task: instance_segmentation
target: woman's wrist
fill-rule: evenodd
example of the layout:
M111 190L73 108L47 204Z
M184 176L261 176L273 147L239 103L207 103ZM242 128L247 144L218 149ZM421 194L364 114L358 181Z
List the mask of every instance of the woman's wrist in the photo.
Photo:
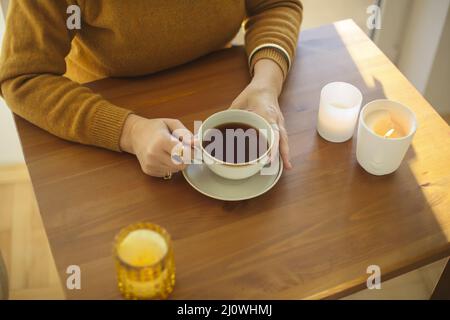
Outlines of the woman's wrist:
M283 76L283 72L280 66L274 61L270 59L259 59L254 66L254 75L251 82L251 85L255 85L259 88L273 92L277 97L280 95L282 90L284 77Z
M134 114L130 114L126 119L123 127L122 132L120 139L120 149L123 151L134 154L133 143L133 131L136 124L140 119L141 117L138 116Z

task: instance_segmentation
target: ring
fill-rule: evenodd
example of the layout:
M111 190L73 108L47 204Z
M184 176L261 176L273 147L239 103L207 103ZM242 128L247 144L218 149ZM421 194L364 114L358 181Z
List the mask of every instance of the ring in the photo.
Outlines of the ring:
M163 178L164 180L168 180L172 178L172 172L169 171Z

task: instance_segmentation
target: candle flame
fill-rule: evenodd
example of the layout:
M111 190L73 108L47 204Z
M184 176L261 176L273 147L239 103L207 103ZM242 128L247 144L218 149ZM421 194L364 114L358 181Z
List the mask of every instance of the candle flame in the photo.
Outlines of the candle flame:
M395 132L395 128L394 130L393 128L389 130L385 133L384 138L388 138Z

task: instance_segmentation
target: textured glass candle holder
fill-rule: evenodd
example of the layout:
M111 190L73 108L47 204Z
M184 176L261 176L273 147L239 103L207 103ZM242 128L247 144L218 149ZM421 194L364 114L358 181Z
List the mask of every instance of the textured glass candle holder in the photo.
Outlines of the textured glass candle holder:
M121 230L116 236L114 246L114 256L117 273L118 287L120 291L125 299L165 299L172 293L175 283L175 266L173 254L173 250L170 236L165 229L157 225L143 222L131 225Z

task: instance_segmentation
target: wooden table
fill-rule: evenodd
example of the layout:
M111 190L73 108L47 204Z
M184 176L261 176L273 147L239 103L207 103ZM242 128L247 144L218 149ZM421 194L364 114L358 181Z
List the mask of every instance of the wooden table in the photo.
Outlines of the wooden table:
M207 198L191 188L180 174L169 181L148 177L142 173L136 159L132 156L63 141L20 119L16 122L51 248L64 285L67 277L66 268L73 264L81 266L82 290L66 290L68 298L119 298L111 252L114 235L124 226L145 219L164 226L173 237L177 270L177 283L172 298L252 298L259 299L338 298L365 288L368 265L380 265L383 281L450 255L450 128L386 57L352 21L347 20L301 33L297 57L280 100L286 118L294 169L284 173L278 184L268 193L256 199L234 203L228 203ZM244 49L237 47L221 51L181 67L151 76L132 79L105 79L87 85L114 103L134 110L142 116L179 118L192 130L193 120L202 120L212 113L226 108L249 81ZM395 99L411 107L417 115L419 128L404 162L396 173L381 178L368 174L358 165L355 156L355 140L340 144L327 143L316 134L316 125L320 88L330 81L348 81L359 87L364 95L364 103L377 98Z

